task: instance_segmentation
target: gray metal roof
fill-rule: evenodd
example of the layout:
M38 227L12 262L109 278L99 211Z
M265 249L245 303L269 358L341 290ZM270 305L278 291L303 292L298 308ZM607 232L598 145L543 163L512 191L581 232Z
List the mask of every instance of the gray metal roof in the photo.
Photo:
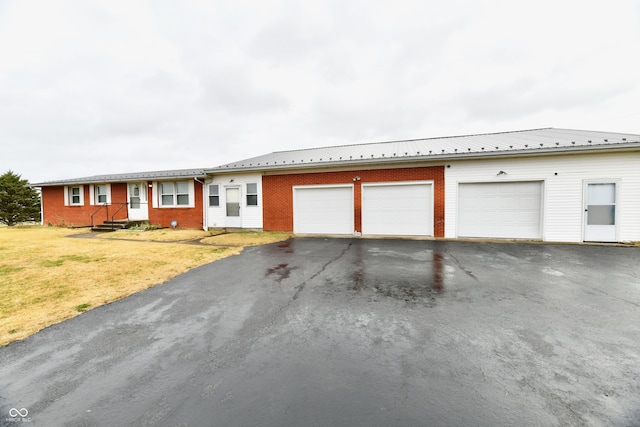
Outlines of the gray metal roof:
M640 146L640 135L606 132L548 128L529 130L395 141L274 152L268 154L222 165L205 171L212 174L230 171L239 171L306 168L343 165L352 165L387 162L422 161L439 161L475 157L542 154L554 154L595 150L606 150Z
M63 185L82 184L91 184L121 182L128 182L154 180L163 180L179 178L188 178L199 177L204 178L205 174L204 169L184 169L180 170L172 170L116 174L98 175L87 177L37 183L31 184L32 187L39 187Z

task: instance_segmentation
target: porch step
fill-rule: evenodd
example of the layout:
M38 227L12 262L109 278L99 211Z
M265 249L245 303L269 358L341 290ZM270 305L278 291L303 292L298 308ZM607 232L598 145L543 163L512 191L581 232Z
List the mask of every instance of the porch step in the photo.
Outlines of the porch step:
M94 225L91 230L94 232L111 232L115 231L129 228L133 226L139 225L143 223L147 223L149 221L129 221L127 218L122 220L104 221L102 224Z

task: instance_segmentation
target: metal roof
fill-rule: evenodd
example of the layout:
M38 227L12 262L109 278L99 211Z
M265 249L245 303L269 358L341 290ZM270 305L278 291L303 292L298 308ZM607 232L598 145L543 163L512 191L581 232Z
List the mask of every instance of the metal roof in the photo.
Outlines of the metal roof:
M465 158L514 155L553 154L594 150L608 150L629 147L640 146L640 135L606 132L549 128L493 133L382 142L274 152L268 154L226 164L204 171L211 174L229 171L240 171L303 168L388 162L421 161L440 161Z
M205 177L204 169L184 169L180 170L172 170L116 174L98 175L87 177L69 179L65 180L51 181L31 184L32 187L40 187L61 185L111 183L116 182L130 182L144 180L163 180L179 178Z
M210 168L173 170L103 175L44 182L31 184L32 187L78 184L92 184L116 182L130 182L142 180L164 180L180 178L204 177L209 174L244 171L292 169L327 167L343 165L350 165L427 161L435 162L477 157L539 155L592 151L608 151L627 148L640 150L640 135L619 133L550 128L528 130L418 139L336 146L275 152Z

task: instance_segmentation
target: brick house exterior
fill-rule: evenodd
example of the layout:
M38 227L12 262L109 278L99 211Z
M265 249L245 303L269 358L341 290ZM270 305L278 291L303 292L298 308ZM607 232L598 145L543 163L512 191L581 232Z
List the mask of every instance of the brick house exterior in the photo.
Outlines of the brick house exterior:
M98 176L32 185L42 189L43 224L86 226L109 219L144 220L164 227L197 228L244 229L293 232L297 234L385 236L419 236L439 238L489 238L568 242L612 242L640 240L640 176L637 165L640 161L640 135L565 129L544 128L520 131L384 142L275 152L211 168Z
M89 227L108 221L126 220L146 222L163 227L171 227L174 222L177 228L204 228L203 182L204 176L202 170L178 170L156 172L97 176L54 182L41 183L33 185L41 188L42 212L42 223L46 225L80 227Z
M348 184L353 183L354 187L354 223L356 232L362 232L362 185L369 183L415 181L429 180L434 182L434 237L444 237L444 215L445 211L444 200L444 166L433 166L429 167L419 167L384 169L358 169L346 171L302 173L279 175L263 175L263 201L264 231L293 231L293 187L300 185ZM359 176L359 180L353 181L354 176Z

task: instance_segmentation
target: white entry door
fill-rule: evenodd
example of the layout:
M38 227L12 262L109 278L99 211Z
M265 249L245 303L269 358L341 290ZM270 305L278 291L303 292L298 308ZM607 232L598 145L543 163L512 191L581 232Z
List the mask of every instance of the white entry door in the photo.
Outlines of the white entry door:
M129 220L149 220L148 212L147 185L143 181L142 183L128 183L128 216Z
M240 187L228 187L225 189L226 201L226 219L225 223L226 227L238 228L242 226L241 215L240 217L241 201Z
M617 242L616 233L616 183L587 183L585 193L585 217L584 240L598 242Z

